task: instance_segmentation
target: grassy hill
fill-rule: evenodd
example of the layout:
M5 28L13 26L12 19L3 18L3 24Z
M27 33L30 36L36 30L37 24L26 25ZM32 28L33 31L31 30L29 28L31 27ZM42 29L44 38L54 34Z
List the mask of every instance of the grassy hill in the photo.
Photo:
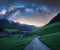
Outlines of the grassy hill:
M52 48L52 50L60 50L60 23L59 22L55 22L55 23L48 25L40 29L37 29L35 32L35 34L41 36L40 40L48 46Z
M42 36L40 40L50 47L53 49L51 50L60 50L60 32L55 32L57 33L53 33L46 35Z
M36 30L33 32L37 35L45 35L50 34L55 32L59 32L60 30L60 23L58 22L45 26L42 28Z

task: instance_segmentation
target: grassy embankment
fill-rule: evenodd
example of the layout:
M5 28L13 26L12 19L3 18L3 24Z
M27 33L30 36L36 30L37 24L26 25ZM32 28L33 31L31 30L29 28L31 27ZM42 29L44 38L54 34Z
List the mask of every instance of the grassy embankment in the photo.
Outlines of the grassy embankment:
M54 49L55 50L60 50L60 38L59 40L60 36L60 23L54 23L49 25L48 25L40 29L37 29L35 32L36 35L40 35L41 36L40 40L50 47Z
M21 39L16 37L20 36L18 35L11 37L7 38L9 37L1 38L0 41L0 50L23 50L24 48L35 36L29 36Z

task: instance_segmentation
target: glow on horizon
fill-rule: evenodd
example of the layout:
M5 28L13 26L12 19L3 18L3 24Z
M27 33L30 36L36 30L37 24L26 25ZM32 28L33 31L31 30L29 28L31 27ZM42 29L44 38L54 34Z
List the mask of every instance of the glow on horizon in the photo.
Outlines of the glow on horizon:
M39 22L41 23L31 21L25 20L19 19L21 20L17 19L19 20L13 20L14 22L18 22L22 24L33 25L37 27L40 27L45 25L46 24L48 23Z
M34 25L34 26L39 27L46 25L43 23L37 24L39 23L32 23L28 22L30 23L25 22L27 23L21 22L19 23L23 24Z

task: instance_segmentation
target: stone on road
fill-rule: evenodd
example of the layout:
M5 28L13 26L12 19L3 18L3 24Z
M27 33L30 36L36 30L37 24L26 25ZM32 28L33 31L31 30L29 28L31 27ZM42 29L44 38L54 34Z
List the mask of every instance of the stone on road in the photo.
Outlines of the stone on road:
M39 40L39 37L34 38L31 42L31 43L27 44L29 45L23 50L52 50L44 44Z

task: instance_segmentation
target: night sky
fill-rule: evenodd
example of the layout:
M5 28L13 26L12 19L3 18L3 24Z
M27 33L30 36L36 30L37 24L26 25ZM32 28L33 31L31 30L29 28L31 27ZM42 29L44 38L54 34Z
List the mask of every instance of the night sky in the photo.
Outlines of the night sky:
M13 22L18 22L24 24L32 25L39 26L43 26L49 22L52 18L60 12L60 0L0 0L0 19L4 18L10 20L15 21Z

